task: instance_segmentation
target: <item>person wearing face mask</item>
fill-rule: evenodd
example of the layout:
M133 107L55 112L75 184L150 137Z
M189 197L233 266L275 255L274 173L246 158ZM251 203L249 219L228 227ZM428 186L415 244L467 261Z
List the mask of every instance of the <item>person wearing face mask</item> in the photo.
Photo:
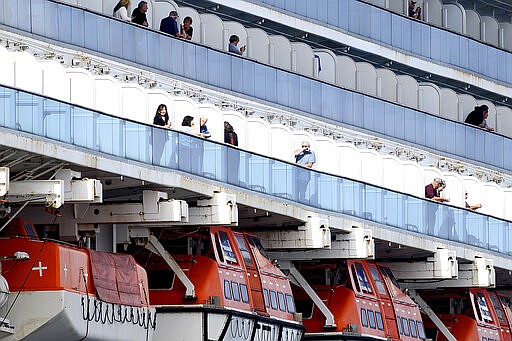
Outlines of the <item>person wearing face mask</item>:
M316 162L316 157L314 152L310 148L310 143L307 141L303 141L300 149L295 150L294 155L296 164L297 164L305 168L312 168L314 163ZM298 201L302 202L306 201L305 194L308 185L310 180L310 174L309 170L299 168L297 171L297 187Z

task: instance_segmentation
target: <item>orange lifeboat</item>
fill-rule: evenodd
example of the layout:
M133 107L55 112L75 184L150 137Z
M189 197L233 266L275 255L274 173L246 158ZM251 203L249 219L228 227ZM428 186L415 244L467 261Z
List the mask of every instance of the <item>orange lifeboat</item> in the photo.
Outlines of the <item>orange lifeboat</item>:
M439 289L434 291L426 290L420 292L420 296L426 301L443 323L457 340L464 341L473 341L486 340L490 341L503 340L511 340L509 320L508 317L511 316L509 307L503 304L507 298L500 297L495 293L482 288L458 289ZM435 341L447 340L444 336L431 321L425 318L426 335Z
M150 301L157 306L158 326L153 340L282 340L297 341L303 338L304 327L295 320L295 306L290 284L287 278L267 257L258 239L254 236L234 231L227 227L202 227L191 233L189 228L183 230L173 229L162 230L158 240L170 254L194 286L196 298L186 297L186 287L169 267L164 258L144 250L138 250L136 257L149 273Z
M0 257L2 257L2 274L11 289L6 303L0 311L0 315L4 322L8 320L13 328L5 340L94 340L101 341L152 340L155 324L155 309L148 304L148 283L145 270L131 256L93 251L83 248L57 242L39 240L33 225L29 222L21 219L13 219L2 232L0 239Z
M333 263L295 263L298 269L334 316L335 327L330 328L324 327L325 317L303 290L295 287L294 290L298 311L302 313L303 323L306 327L306 334L305 339L310 340L425 340L424 328L419 308L412 300L399 286L389 269L371 261L359 260L346 260Z

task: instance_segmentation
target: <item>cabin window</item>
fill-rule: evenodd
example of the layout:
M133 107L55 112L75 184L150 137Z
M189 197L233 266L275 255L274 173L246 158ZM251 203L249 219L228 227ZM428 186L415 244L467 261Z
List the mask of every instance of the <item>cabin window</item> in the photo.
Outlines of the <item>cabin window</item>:
M230 281L228 280L224 280L224 294L226 299L232 299L231 288Z
M243 259L246 266L253 266L253 263L250 252L246 243L245 239L240 235L235 235L235 239L238 245Z
M277 300L277 295L276 291L272 290L270 290L270 297L271 305L272 309L276 310L278 309Z
M355 263L356 269L356 275L362 292L372 293L372 291L369 280L368 279L361 263Z
M173 288L175 274L172 270L168 269L161 270L148 270L147 272L148 280L148 284L150 289L164 289L168 290Z
M269 295L268 290L269 289L264 289L263 293L265 305L268 309L270 306L268 295Z
M223 263L224 262L224 258L221 246L218 235L216 233L215 236L215 240L216 248L219 259L219 261Z
M506 322L503 310L499 300L496 294L491 292L489 292L489 297L490 295L491 302L496 312L498 319L501 323L506 323Z
M294 312L295 314L295 308L293 299L292 295L288 294L286 294L286 299L288 312L293 314Z
M402 318L398 317L396 319L398 327L399 333L401 335L403 335L403 328L402 324L401 319Z
M420 339L424 340L426 338L425 331L423 325L424 324L420 321L416 321L418 330L418 335Z
M368 310L368 319L370 328L375 329L376 329L375 314L373 310Z
M231 284L232 290L233 300L238 301L240 301L240 294L239 287L237 282L232 281Z
M482 318L486 321L491 322L493 321L492 318L488 305L482 293L477 293L477 305L481 313Z
M249 303L249 301L247 285L241 283L240 285L240 289L242 302L247 303Z
M373 267L369 267L370 271L370 273L375 282L378 293L382 295L386 295L387 297L387 292L384 284L377 269L377 268Z
M377 325L377 328L380 330L384 330L383 320L382 317L382 313L380 312L375 312L375 316Z
M408 322L406 318L401 318L402 320L403 329L403 333L405 336L409 336L410 334L409 326Z
M361 319L361 323L363 327L368 327L368 319L366 311L364 308L362 308L360 309Z
M488 341L488 339L484 337L482 337L482 341Z
M417 337L417 333L416 324L414 320L413 319L409 319L409 324L410 328L411 336L415 338Z
M227 262L235 263L236 264L237 262L235 254L233 251L232 247L227 234L225 231L219 231L219 236L222 250L225 258Z
M278 296L279 310L284 311L286 311L286 304L285 300L284 295L282 292L278 292Z

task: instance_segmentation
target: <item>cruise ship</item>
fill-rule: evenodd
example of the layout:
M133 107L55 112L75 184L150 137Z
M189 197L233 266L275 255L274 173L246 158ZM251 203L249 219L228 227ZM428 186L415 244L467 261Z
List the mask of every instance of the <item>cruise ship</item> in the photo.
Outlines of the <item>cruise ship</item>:
M512 2L505 0L120 0L0 0L0 341L65 339L106 341L335 340L512 340Z

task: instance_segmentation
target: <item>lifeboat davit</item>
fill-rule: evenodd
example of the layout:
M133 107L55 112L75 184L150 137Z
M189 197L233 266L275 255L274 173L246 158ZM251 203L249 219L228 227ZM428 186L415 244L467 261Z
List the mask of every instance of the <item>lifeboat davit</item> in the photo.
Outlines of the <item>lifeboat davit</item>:
M138 250L134 253L138 262L144 265L149 277L150 293L150 301L157 307L158 325L154 337L154 341L195 340L235 340L298 341L303 339L304 327L296 321L295 306L290 284L287 278L266 255L258 239L254 236L234 231L227 227L202 227L190 233L190 228L182 229L162 229L158 239L162 246L168 251L183 273L192 284L195 291L195 297L186 296L187 289L177 274L170 269L166 260L159 255L143 250Z
M13 219L0 234L0 256L2 260L2 274L0 283L8 283L8 287L3 286L1 291L5 297L0 313L0 340L40 340L148 341L152 339L155 327L155 308L150 306L147 276L145 270L129 255L100 252L57 242L39 240L36 231L30 222L20 219Z
M390 269L372 261L358 260L346 260L330 263L325 262L319 263L295 263L296 267L328 308L334 317L335 326L325 327L325 317L320 310L307 295L300 287L293 287L298 311L302 313L303 323L306 328L305 340L425 340L425 334L424 327L418 306L399 286Z
M456 289L440 289L433 291L421 291L420 295L432 309L443 323L457 340L464 341L478 341L482 340L495 341L497 340L508 341L512 340L510 325L512 314L510 310L510 298L499 295L484 288L458 288ZM431 321L425 318L426 335L435 341L447 340L446 338Z

